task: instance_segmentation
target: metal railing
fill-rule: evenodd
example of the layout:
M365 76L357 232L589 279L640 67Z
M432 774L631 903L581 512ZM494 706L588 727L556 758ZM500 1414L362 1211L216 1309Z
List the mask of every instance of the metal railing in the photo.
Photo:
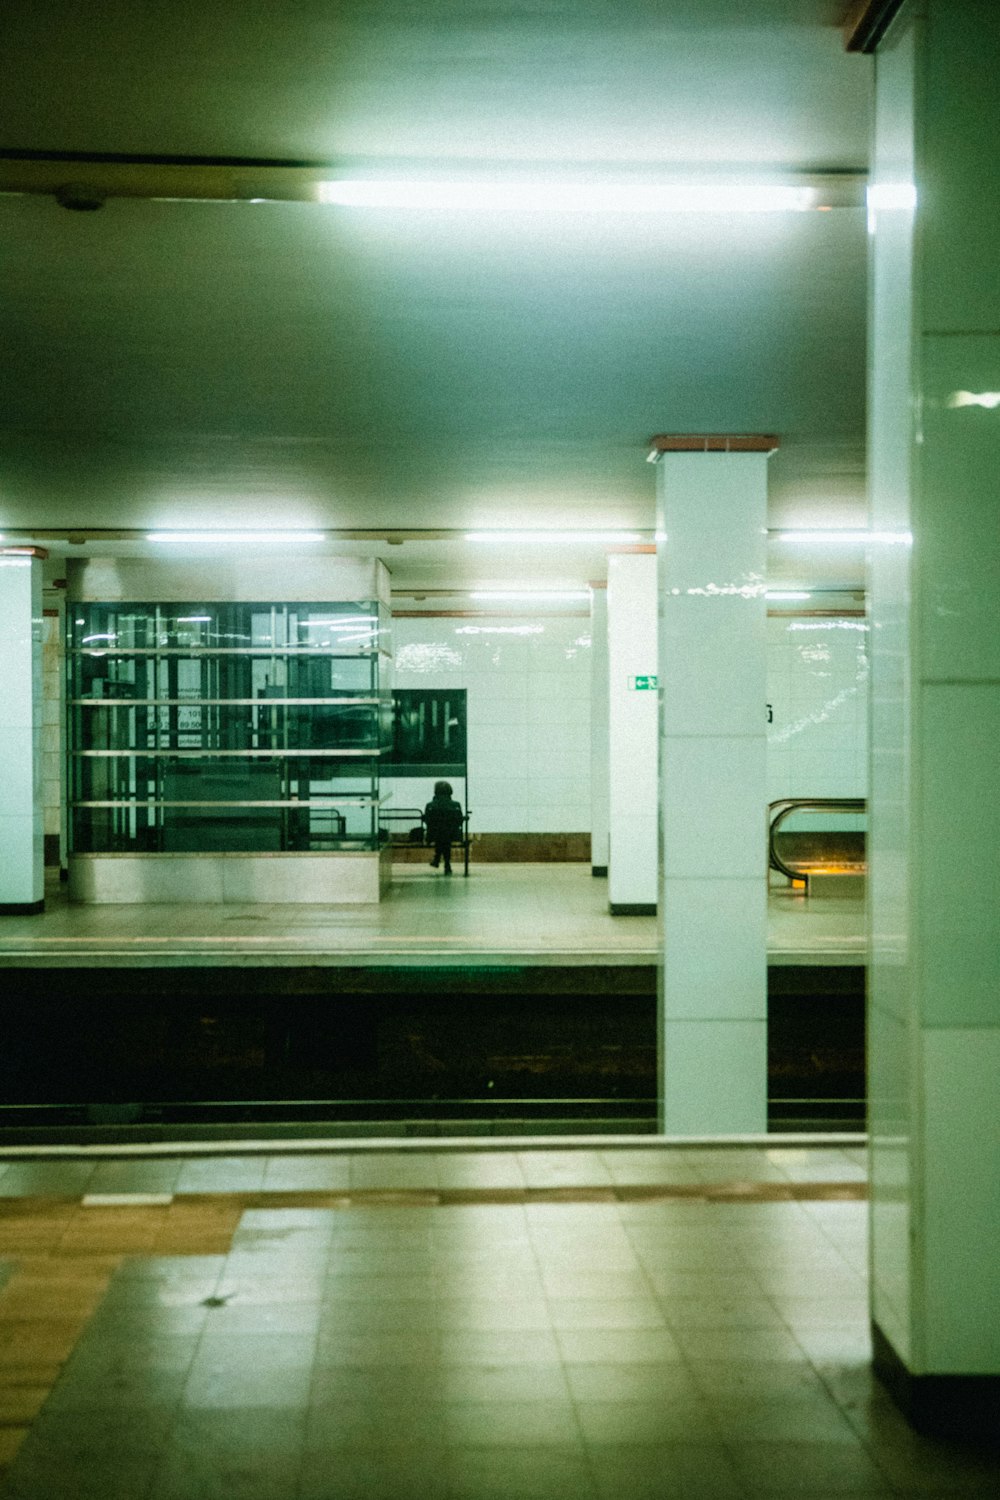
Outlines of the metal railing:
M808 895L810 871L790 866L777 851L776 842L777 833L784 819L794 812L803 810L828 813L847 813L864 814L867 810L867 799L849 798L810 798L796 797L775 800L768 805L768 865L794 882L802 882Z

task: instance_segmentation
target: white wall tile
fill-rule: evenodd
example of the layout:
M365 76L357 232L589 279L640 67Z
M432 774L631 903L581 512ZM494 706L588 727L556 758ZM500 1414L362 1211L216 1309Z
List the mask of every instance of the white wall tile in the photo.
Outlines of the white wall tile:
M1000 632L997 628L997 599L1000 594L1000 506L994 481L997 473L997 415L980 407L951 407L948 400L958 390L977 392L1000 390L1000 338L993 332L976 336L924 336L922 346L924 446L921 451L922 485L916 523L919 530L925 603L920 622L921 672L928 678L999 679L1000 675Z
M555 724L544 726L536 724L528 727L525 737L528 773L530 778L541 776L570 776L581 778L589 776L589 742L587 737L579 732L579 726L566 726Z
M502 803L496 804L481 802L476 798L472 786L473 796L469 799L473 816L471 826L473 832L521 832L528 831L529 815L527 804Z
M1000 1215L1000 1112L997 1085L1000 1074L1000 1026L964 1029L932 1029L924 1031L923 1070L925 1163L924 1192L934 1211L923 1216L922 1275L923 1368L939 1373L1000 1374L1000 1281L997 1252L997 1226Z
M765 617L758 598L679 598L670 602L660 640L660 684L668 711L671 734L757 734L766 722ZM733 650L734 640L746 644L747 635L759 638L755 670L745 652Z
M912 1050L908 1018L901 1007L894 1013L880 1004L871 1005L868 1018L869 1090L868 1116L869 1142L871 1261L872 1267L871 1305L873 1317L903 1359L911 1358L911 1233L913 1206L912 1175L913 1125L909 1061Z
M699 878L715 873L763 881L766 840L766 810L763 797L748 798L746 788L764 788L766 781L766 749L764 739L666 738L663 745L663 790L664 872L667 877L684 876Z
M476 831L578 831L589 827L589 814L582 822L578 803L580 782L589 787L589 703L590 637L588 620L496 616L470 621L439 618L397 620L397 687L464 686L467 692L470 782ZM571 777L575 790L546 796L534 789L539 777L564 782ZM438 661L441 671L416 670ZM572 822L560 828L558 819L572 817Z
M765 1021L709 1020L667 1020L665 1032L664 1129L669 1134L753 1133L766 1131L766 1027Z
M476 775L503 775L513 767L523 767L527 766L528 732L526 725L510 724L502 735L498 734L493 726L470 725L468 735L468 762L470 779Z
M655 805L631 813L613 812L610 834L609 885L608 898L612 905L655 905L657 901L657 816Z
M662 886L664 1008L669 1020L766 1020L767 968L766 946L758 941L762 928L766 928L767 889L763 880L667 878Z
M917 888L918 918L924 941L922 1000L923 1024L933 1026L1000 1025L998 989L1000 982L1000 870L1000 798L997 794L998 752L1000 745L1000 685L973 683L969 684L925 684L920 691L919 752L923 769L920 785L921 834L933 856L920 863Z
M575 833L586 833L588 829L589 803L545 803L531 802L528 809L527 831L534 832Z
M0 812L0 904L30 904L42 899L44 894L44 873L42 859L43 820L40 807L37 814L29 807L29 811L20 813Z
M32 754L32 735L30 729L4 727L0 728L0 787L2 787L3 809L10 812L23 811L31 807L39 791L40 774L41 768L38 756Z
M589 738L589 701L556 696L550 699L543 694L530 694L526 706L526 717L529 724L540 726L550 725L576 727L581 737Z

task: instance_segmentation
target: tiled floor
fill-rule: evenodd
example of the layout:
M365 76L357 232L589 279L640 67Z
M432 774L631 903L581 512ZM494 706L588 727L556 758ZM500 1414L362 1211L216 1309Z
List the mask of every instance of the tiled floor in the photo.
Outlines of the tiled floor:
M0 918L0 965L78 964L301 964L305 954L310 964L467 963L473 958L510 959L532 964L653 964L657 953L657 923L654 917L610 917L606 881L592 878L588 864L473 865L469 877L447 881L426 866L398 864L389 897L378 906L71 905L57 883L48 885L46 910L41 916ZM863 963L865 947L863 899L807 898L776 879L769 898L769 961L782 964Z
M864 1156L859 1149L650 1147L492 1151L359 1149L295 1155L0 1162L0 1428L7 1500L117 1500L420 1500L598 1500L738 1500L742 1497L994 1496L1000 1489L1000 1464L971 1450L916 1438L868 1373ZM108 1203L106 1195L153 1194L157 1201Z

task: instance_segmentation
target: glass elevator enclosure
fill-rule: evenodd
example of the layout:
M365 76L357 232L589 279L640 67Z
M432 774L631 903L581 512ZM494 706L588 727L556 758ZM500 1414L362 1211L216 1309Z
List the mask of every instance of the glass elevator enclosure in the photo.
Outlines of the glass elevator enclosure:
M70 761L71 851L78 853L372 850L378 846L379 761L392 747L392 696L383 656L389 625L387 605L372 600L346 603L84 603L70 610L67 654Z
M369 557L284 556L248 552L241 556L88 557L67 563L67 723L70 898L88 902L331 903L380 901L391 875L391 861L379 832L379 803L387 794L381 769L392 748L392 650L389 576L382 562Z

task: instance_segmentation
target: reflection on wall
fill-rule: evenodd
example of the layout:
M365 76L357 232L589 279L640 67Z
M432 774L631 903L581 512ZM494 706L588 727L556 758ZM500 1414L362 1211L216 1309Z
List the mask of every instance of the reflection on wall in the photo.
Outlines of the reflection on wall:
M768 731L768 800L794 796L833 797L865 797L867 793L867 744L868 624L863 618L780 617L768 619L768 699L774 715ZM821 826L815 817L810 824Z

